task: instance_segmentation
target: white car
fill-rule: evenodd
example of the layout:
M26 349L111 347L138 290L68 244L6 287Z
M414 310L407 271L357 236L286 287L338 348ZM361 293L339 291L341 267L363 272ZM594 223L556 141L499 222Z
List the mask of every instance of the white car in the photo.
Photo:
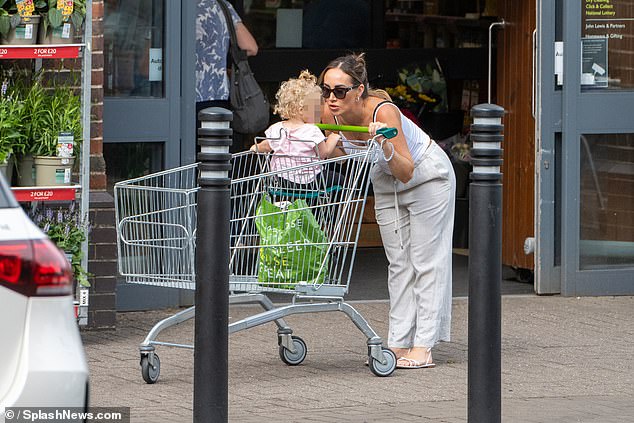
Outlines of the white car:
M89 375L87 364L73 308L73 278L70 264L63 254L27 216L15 199L4 179L0 176L0 421L4 421L6 407L87 407Z

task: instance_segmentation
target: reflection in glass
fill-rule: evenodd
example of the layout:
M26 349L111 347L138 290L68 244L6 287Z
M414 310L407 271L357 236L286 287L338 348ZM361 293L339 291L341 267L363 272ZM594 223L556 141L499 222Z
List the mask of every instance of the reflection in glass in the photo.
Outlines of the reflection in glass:
M371 38L370 0L253 0L244 2L244 22L256 39L260 48L292 47L305 48L335 48L346 49L370 47ZM350 13L354 13L354 19L351 19Z
M634 134L589 134L581 136L580 193L580 269L599 268L609 266L634 266Z
M162 170L164 168L163 157L164 143L160 142L151 143L146 142L142 143L103 143L103 154L106 165L106 172L108 185L107 190L111 193L116 182L142 176Z
M117 97L150 97L159 98L163 97L164 84L163 69L162 63L164 32L164 0L104 0L104 62L105 72L104 91L106 96Z

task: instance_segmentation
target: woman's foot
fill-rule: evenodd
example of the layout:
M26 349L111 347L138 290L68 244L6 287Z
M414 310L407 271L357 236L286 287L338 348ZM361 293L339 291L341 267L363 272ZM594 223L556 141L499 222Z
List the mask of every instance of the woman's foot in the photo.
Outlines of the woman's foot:
M405 355L398 358L396 367L402 369L409 369L428 368L435 367L435 363L433 363L431 348L425 347L414 347Z
M398 359L406 355L410 352L410 348L390 347L388 347L395 355L397 359Z
M395 354L395 355L397 359L398 359L407 354L410 350L409 348L387 347ZM369 365L369 360L366 360L364 364L367 366Z

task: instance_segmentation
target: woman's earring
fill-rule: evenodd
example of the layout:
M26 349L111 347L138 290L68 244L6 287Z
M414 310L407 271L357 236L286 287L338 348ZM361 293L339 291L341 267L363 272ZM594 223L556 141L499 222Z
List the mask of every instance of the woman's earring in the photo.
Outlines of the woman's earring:
M360 97L356 97L355 100L357 102L359 102L360 101Z

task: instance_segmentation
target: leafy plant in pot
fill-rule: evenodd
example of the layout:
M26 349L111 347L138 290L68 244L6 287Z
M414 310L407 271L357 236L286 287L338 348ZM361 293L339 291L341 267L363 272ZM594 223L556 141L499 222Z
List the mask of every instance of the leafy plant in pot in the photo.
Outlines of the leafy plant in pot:
M26 130L24 127L25 107L18 95L18 91L9 86L9 82L6 78L2 83L0 91L0 167L4 173L6 179L10 184L13 168L12 163L13 155L25 145L27 138Z
M40 20L40 16L31 14L35 9L30 10L24 9L20 15L16 0L0 0L0 37L3 44L18 44L22 45L35 43L37 38L37 31Z
M59 84L55 84L45 100L41 111L42 115L37 119L37 128L32 127L33 143L31 150L34 157L36 180L36 185L40 186L61 185L70 185L72 168L74 161L75 151L79 151L82 139L81 110L81 100L71 87Z
M42 84L39 74L32 78L31 74L26 72L14 71L14 79L13 77L14 91L21 101L23 114L21 120L23 122L24 134L24 138L19 139L22 142L14 144L13 152L17 163L17 182L18 186L33 186L35 183L35 174L33 166L33 154L35 146L34 140L46 125L45 118L46 111L49 107L48 102L51 100Z
M68 43L73 41L75 33L78 29L82 27L86 17L86 0L64 1L66 7L59 9L57 0L39 0L36 4L36 9L42 17L40 27L39 42L42 44L49 44Z

